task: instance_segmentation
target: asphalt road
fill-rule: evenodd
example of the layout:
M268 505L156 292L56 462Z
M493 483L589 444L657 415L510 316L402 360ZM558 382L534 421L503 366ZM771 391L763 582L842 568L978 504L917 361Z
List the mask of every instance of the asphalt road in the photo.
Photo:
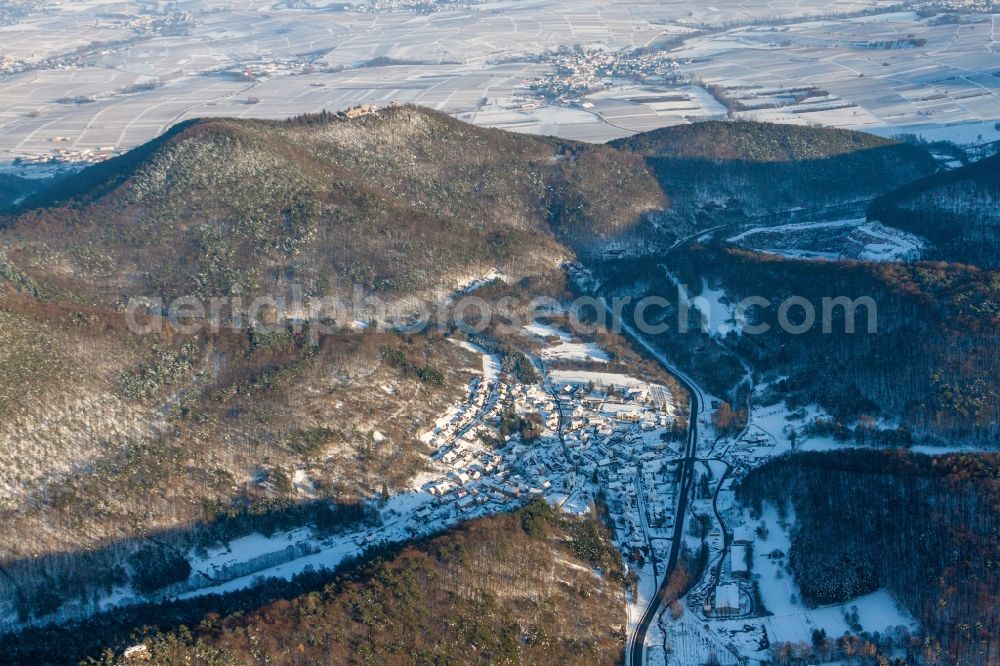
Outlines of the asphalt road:
M662 581L653 599L641 618L626 647L627 666L643 666L643 651L648 630L666 602L666 591L676 567L683 538L683 531L697 453L698 435L698 418L704 408L704 397L699 387L684 372L665 361L650 344L623 322L618 322L622 334L644 349L689 392L691 403L687 447L682 462L680 495L670 554ZM664 254L669 254L693 240L707 233L734 225L732 222L696 232L676 241ZM609 321L613 324L614 312L601 297Z
M643 652L649 627L658 615L663 605L667 602L666 593L672 575L676 568L682 541L688 502L691 488L698 438L698 415L701 411L700 406L699 392L684 379L678 376L678 380L688 390L691 397L691 410L687 446L681 469L680 493L670 555L666 567L663 579L654 597L639 622L628 646L629 663L633 666L641 666L643 662ZM673 370L664 366L669 371Z
M680 491L671 549L663 579L656 593L641 618L626 647L627 663L633 666L642 666L646 635L650 626L667 601L666 592L679 557L693 476L694 465L696 461L698 438L698 419L704 407L702 392L686 374L672 366L659 356L652 347L628 326L623 323L620 327L621 333L643 348L690 393L690 409L688 439L681 469ZM610 318L614 316L607 304L601 299Z

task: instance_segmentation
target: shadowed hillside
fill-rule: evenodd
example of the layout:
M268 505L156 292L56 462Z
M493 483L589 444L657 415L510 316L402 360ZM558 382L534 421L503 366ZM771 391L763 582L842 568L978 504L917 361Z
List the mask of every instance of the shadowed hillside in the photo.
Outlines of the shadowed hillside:
M925 237L933 243L929 258L980 265L989 268L1000 268L1000 155L949 172L940 174L906 185L875 200L869 211L869 218Z
M724 290L729 307L748 297L764 297L767 307L751 306L745 314L749 323L768 327L765 333L739 335L729 331L720 346L711 342L709 333L700 331L700 313L690 308L688 333L677 332L676 288L659 261L623 262L603 267L601 275L610 294L643 293L669 296L668 332L655 338L692 373L715 393L743 402L732 390L744 381L745 371L730 349L761 374L771 373L784 378L770 388L772 402L784 400L794 408L816 403L828 410L850 437L854 422L861 416L880 416L899 421L918 438L929 435L934 443L964 441L995 448L1000 433L997 397L1000 393L997 351L1000 346L1000 280L995 272L954 264L923 262L913 264L792 260L716 243L705 243L671 255L668 271L696 297L709 285ZM816 315L805 331L790 332L779 323L781 303L793 296L808 300ZM871 319L867 307L858 307L853 331L846 325L844 308L830 308L829 331L823 331L823 298L873 299L875 306ZM796 307L787 320L797 326L804 318Z
M618 664L622 658L625 620L621 560L604 529L592 521L558 517L547 505L539 501L511 514L473 520L440 536L413 545L370 555L367 562L345 565L337 572L308 573L290 582L274 581L252 590L153 607L125 610L111 623L98 618L85 625L31 630L18 642L1 643L7 663L66 664L107 651L105 663L136 663L121 657L125 647L142 641L149 653L143 663L208 665L256 663L265 653L270 664L494 664L501 663Z
M901 145L896 142L869 134L850 130L831 128L818 128L747 121L727 122L721 120L674 126L639 134L612 142L615 146L649 156L664 158L685 158L756 163L774 163L824 159L876 148ZM922 155L923 151L899 151L903 154Z
M665 128L612 142L614 146L644 155L672 202L671 215L679 218L678 224L688 223L696 227L762 216L798 208L812 209L838 206L867 199L935 171L937 165L925 149L854 131L741 121L737 122L709 122Z
M23 201L43 188L62 179L65 176L56 176L52 179L41 178L37 179L25 178L0 172L0 213L8 212L16 207Z

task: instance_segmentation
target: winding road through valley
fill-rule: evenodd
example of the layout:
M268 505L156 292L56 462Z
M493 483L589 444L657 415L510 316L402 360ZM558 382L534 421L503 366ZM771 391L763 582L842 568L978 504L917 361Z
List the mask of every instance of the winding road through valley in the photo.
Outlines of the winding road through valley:
M642 666L646 639L649 628L668 601L667 592L671 578L676 569L682 542L685 520L697 456L699 418L705 409L703 392L690 377L667 361L663 356L626 323L619 320L609 320L629 339L648 353L688 391L690 398L689 428L684 456L681 461L679 496L670 553L662 580L656 592L629 638L626 646L627 664L634 666ZM600 298L608 317L614 318L614 313L605 300Z

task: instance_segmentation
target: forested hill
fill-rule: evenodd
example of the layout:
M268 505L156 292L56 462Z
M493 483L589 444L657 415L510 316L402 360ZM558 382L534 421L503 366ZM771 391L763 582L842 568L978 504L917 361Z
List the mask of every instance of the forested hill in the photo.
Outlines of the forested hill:
M470 521L440 536L373 557L366 563L347 565L338 573L315 572L288 583L277 581L220 598L195 599L159 607L121 611L114 622L93 621L85 626L53 627L29 631L23 638L3 646L5 662L31 665L72 663L107 652L100 663L129 664L138 660L122 658L125 648L141 641L147 652L139 662L154 664L192 664L202 666L256 663L283 664L553 664L609 666L622 662L624 642L624 581L620 556L596 522L558 516L546 503L537 501L514 513Z
M583 258L652 254L679 237L715 223L783 210L834 206L871 197L933 172L935 161L921 148L850 131L750 123L703 123L654 131L607 145L594 145L474 127L428 109L401 105L354 117L325 113L282 121L211 119L188 121L124 155L89 168L26 200L19 215L4 222L5 260L42 290L99 305L117 304L124 295L225 294L267 287L272 293L297 283L308 293L326 293L330 284L353 285L390 295L406 295L453 286L497 268L515 277L546 273L574 254Z
M925 149L854 131L741 121L737 122L707 122L665 128L610 142L614 146L644 156L672 201L672 213L686 221L706 220L733 221L800 208L811 209L841 205L870 198L936 171L936 163Z
M762 163L823 159L874 149L901 146L898 142L857 131L833 128L820 128L749 121L709 121L700 123L667 127L612 141L612 145L648 156L667 158L690 158L721 161L736 161ZM900 153L923 154L921 150L907 147Z
M26 202L29 209L7 224L7 259L40 284L107 304L125 293L171 295L193 293L218 294L295 282L310 292L322 291L333 281L397 295L452 285L495 268L520 276L547 272L574 250L585 252L616 244L634 245L647 215L667 208L662 192L638 156L602 146L591 146L474 127L433 111L408 106L387 108L356 118L324 114L281 121L215 119L188 122L121 157L92 167Z
M653 339L709 390L738 403L744 400L746 368L736 359L741 358L761 376L781 377L767 387L767 401L786 401L792 409L818 403L834 418L828 426L845 440L868 434L869 428L854 429L862 417L883 417L904 427L895 446L925 439L930 443L949 444L959 441L994 449L1000 442L1000 278L997 272L956 264L930 262L896 263L808 261L754 252L718 241L686 245L685 251L671 253L666 266L661 259L609 262L599 267L600 278L609 295L666 294L671 304L663 316L668 329ZM697 318L689 321L686 333L678 330L677 288L675 281L686 286L691 296L706 296L705 287L726 293L710 324L711 331L703 332ZM739 335L729 330L721 345L710 336L743 298L765 298L767 307L751 306L746 314L750 323L767 326L763 332ZM805 330L790 330L780 324L781 305L792 296L806 299L813 307L814 318ZM871 310L858 299L853 330L847 326L844 307L830 307L827 331L823 322L824 298L873 299L875 307ZM797 306L788 312L788 321L797 326L803 319Z
M672 266L683 283L698 285L703 277L713 284L723 283L733 297L765 296L772 304L753 313L754 320L772 327L766 334L742 336L733 344L762 371L773 370L787 377L774 387L777 394L795 404L818 403L847 424L863 415L880 415L898 419L917 434L930 434L949 442L957 439L996 447L1000 433L1000 353L1000 279L997 274L967 266L931 263L803 262L726 247L704 246L676 258ZM860 307L854 331L849 333L841 312L836 311L827 334L818 322L802 335L785 332L778 321L779 304L792 293L819 306L825 297L872 298L876 304L875 332L868 332L868 311Z
M875 200L869 211L869 218L925 237L934 243L927 256L934 259L973 264L991 268L1000 268L1000 154L947 173L938 174L904 186Z
M0 173L0 214L15 209L18 204L47 185L51 184L51 180L24 178L10 174ZM56 182L64 176L55 176Z
M925 637L921 643L898 646L910 652L908 663L945 664L1000 664L1000 569L997 564L1000 540L997 530L997 511L1000 504L1000 458L996 454L952 455L933 458L902 453L850 450L827 453L808 453L777 459L750 473L738 488L740 499L759 509L764 500L795 512L789 565L806 599L818 604L844 601L884 586L918 619Z

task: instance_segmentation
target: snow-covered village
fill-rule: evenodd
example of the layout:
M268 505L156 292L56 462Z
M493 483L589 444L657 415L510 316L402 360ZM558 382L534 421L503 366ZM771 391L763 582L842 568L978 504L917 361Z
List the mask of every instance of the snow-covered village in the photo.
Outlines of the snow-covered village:
M714 3L560 0L338 0L151 2L128 0L0 0L0 535L0 665L297 666L1000 666L1000 0L718 0Z
M679 370L671 368L694 391L600 368L610 357L595 341L570 333L564 323L537 320L521 329L536 382L519 381L501 369L501 357L466 339L450 341L481 361L462 401L452 404L420 438L426 449L426 469L413 478L410 489L370 500L376 516L361 530L321 535L306 527L269 535L251 534L217 547L187 554L193 575L159 593L160 599L183 599L243 589L269 578L288 579L305 572L334 568L374 547L439 533L464 520L510 511L540 498L564 513L597 517L610 527L629 583L625 598L628 663L719 664L771 663L776 644L793 654L797 646L858 631L907 633L916 625L882 589L841 605L809 608L804 602L786 565L795 516L770 504L759 515L737 502L733 487L748 471L796 445L823 449L833 443L796 436L807 416L776 407L754 409L738 433L719 426L720 400L704 392ZM121 587L99 602L104 609L141 602L150 598ZM308 493L308 475L299 472L293 482ZM377 444L387 436L374 430L372 440ZM670 593L678 587L688 590L678 598Z

